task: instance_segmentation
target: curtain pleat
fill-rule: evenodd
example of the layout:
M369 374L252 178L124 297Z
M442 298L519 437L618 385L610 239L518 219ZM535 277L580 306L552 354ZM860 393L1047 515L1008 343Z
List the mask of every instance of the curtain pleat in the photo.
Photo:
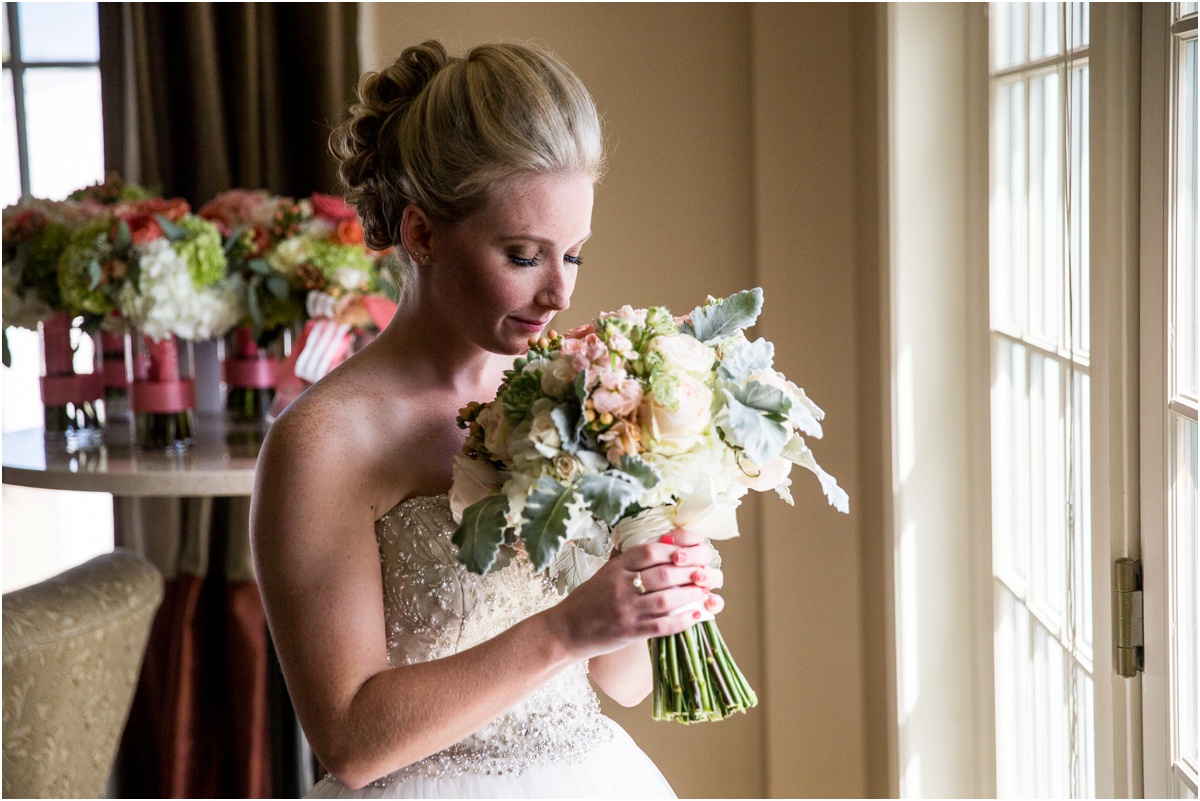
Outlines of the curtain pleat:
M327 149L328 134L351 96L358 77L356 3L106 3L100 5L102 89L104 93L106 167L166 195L184 197L195 206L228 188L260 188L295 197L336 190L336 167Z

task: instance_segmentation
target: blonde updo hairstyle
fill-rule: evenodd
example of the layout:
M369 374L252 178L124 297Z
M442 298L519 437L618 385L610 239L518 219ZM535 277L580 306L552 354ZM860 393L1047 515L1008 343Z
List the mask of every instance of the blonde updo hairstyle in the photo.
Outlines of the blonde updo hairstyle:
M530 44L494 44L475 47L464 57L450 57L438 41L407 48L389 67L363 75L346 121L331 134L330 148L340 163L339 174L348 201L358 209L368 246L380 250L400 244L400 226L406 206L414 203L436 221L447 222L463 218L485 205L489 191L501 181L519 174L583 173L598 181L604 166L601 124L593 100L577 76L554 53Z

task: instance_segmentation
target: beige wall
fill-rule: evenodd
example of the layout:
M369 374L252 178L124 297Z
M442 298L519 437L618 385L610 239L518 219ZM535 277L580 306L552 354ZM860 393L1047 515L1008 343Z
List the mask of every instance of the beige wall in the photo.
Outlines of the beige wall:
M438 37L454 52L486 40L531 39L546 43L571 64L594 95L607 125L612 165L598 192L592 230L572 309L563 315L563 327L623 304L664 304L681 313L711 295L762 285L767 303L759 333L776 341L779 366L828 411L826 440L815 445L818 458L851 493L853 515L841 517L827 506L812 475L794 476L794 510L771 496L745 505L741 539L722 547L729 584L720 627L761 698L760 707L732 721L688 727L651 722L647 705L630 710L606 707L658 764L681 796L721 797L882 795L888 792L882 556L878 230L875 9L841 5L597 4L399 4L370 5L364 18L364 67L375 67L422 39Z

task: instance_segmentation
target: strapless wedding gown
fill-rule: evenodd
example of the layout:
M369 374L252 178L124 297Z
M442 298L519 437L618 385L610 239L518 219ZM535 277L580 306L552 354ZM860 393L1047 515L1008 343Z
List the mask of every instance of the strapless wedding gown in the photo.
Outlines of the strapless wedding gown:
M602 715L583 662L567 668L508 711L462 741L354 791L329 775L312 789L309 798L626 797L674 797L672 790L652 762L616 723ZM375 523L381 557L389 664L395 667L448 656L489 639L529 616L554 605L560 598L549 579L535 573L527 559L519 555L505 568L481 577L469 572L458 562L451 536L455 528L446 495L413 498L398 505Z

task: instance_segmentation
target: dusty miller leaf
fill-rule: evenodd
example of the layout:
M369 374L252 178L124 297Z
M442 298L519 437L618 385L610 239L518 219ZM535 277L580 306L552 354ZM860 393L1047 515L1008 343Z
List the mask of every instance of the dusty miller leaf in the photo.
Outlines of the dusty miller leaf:
M505 515L508 509L508 498L503 495L492 495L474 504L464 510L462 521L452 536L452 542L459 547L458 560L471 571L481 575L487 573L496 562L499 551L505 540Z

